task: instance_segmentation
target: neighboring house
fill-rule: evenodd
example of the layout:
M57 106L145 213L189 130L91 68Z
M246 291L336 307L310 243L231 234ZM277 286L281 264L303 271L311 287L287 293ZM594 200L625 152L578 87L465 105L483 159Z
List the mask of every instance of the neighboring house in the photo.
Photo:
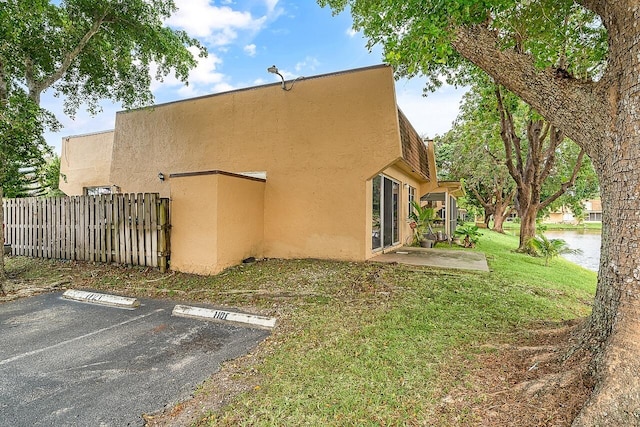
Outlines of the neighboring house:
M602 222L602 205L600 199L592 199L584 201L584 222ZM578 222L570 208L562 205L557 211L551 212L545 220L548 223L576 223Z
M460 185L439 186L436 177L433 143L426 146L396 104L393 73L389 66L383 65L305 78L287 92L277 83L116 113L115 131L64 138L62 152L60 189L69 195L98 194L109 192L157 192L171 200L171 269L201 274L214 274L249 257L314 258L345 260L366 260L383 251L410 242L413 233L407 221L410 200L419 200L432 191L443 193L447 203L453 203L447 192L459 190Z
M602 222L602 206L601 199L597 198L599 199L594 199L585 201L585 222Z

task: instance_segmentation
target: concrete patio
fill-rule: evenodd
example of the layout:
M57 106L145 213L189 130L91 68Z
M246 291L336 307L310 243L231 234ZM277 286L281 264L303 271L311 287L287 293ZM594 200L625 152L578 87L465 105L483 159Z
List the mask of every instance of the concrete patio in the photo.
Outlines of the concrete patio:
M402 247L402 248L378 255L368 260L372 262L392 263L396 262L401 264L439 268L456 269L476 271L489 272L489 268L484 253L476 252L468 250L458 250L431 248Z

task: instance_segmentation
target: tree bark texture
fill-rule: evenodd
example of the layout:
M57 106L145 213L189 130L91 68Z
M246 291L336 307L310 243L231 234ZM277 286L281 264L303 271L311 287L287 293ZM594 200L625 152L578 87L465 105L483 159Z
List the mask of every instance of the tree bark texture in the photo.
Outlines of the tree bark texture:
M500 203L496 205L494 215L494 219L493 230L500 233L504 233L503 225L506 218L509 214L510 210L507 205L503 204L504 203Z
M552 70L538 70L530 56L510 49L500 50L495 33L482 26L462 28L453 44L459 53L489 73L496 81L515 93L582 147L591 158L599 178L603 205L602 247L596 295L592 312L584 332L583 341L594 350L596 386L588 402L573 422L574 427L597 426L640 426L640 0L601 1L597 0L577 0L583 5L599 15L608 31L609 51L605 73L597 82L555 77Z
M596 297L585 337L598 349L596 362L597 386L591 398L574 422L574 426L617 425L640 426L640 50L640 1L609 5L612 9L622 6L607 25L611 48L609 69L603 79L607 87L610 118L607 135L598 154L599 161L595 162L601 188L603 207L602 253L600 262Z
M503 225L513 210L513 202L516 195L517 189L513 189L511 192L506 195L506 197L502 197L502 191L501 196L496 204L494 216L494 225L493 230L502 233L504 233Z

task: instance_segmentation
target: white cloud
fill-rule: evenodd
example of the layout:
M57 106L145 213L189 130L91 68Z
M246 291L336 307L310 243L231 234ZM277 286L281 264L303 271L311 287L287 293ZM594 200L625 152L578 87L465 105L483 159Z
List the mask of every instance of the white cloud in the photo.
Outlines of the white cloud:
M211 53L206 58L197 58L198 65L190 72L189 77L190 84L202 84L217 83L221 81L224 75L216 71L217 65L222 63L222 59ZM190 48L194 54L195 48Z
M298 62L295 66L295 71L300 72L306 70L312 71L312 72L316 70L316 67L320 65L320 62L314 57L308 56L302 61Z
M170 90L179 87L176 91L179 98L184 98L193 97L209 93L211 92L211 88L215 85L225 81L227 77L222 73L216 71L218 65L222 63L222 59L212 53L205 57L198 57L198 49L191 46L190 50L197 62L196 67L190 71L188 81L190 85L187 86L172 75L167 76L163 82L152 81L151 88L157 98L160 91L164 91L166 97L166 90ZM151 72L153 76L156 68L152 66Z
M192 85L187 86L185 85L181 87L176 91L177 97L174 99L187 99L196 97L204 94L204 92L199 91L197 88Z
M171 26L185 30L191 36L207 40L210 44L217 45L229 44L237 38L239 30L258 31L263 28L267 17L254 18L250 12L235 10L228 6L215 6L207 0L177 0L176 5L179 10L168 19L167 24Z
M265 0L265 3L267 7L268 13L269 14L270 14L274 11L275 11L277 5L279 1L280 0Z
M442 135L452 128L452 124L459 112L459 103L467 88L455 88L451 86L444 86L434 93L426 97L422 96L422 83L417 80L411 81L401 80L396 83L397 101L399 106L419 134L427 136L432 138L436 135Z
M359 33L358 32L352 28L348 28L346 31L347 36L351 37L352 38Z
M253 85L257 86L266 84L267 82L262 78L258 78L253 81Z
M256 45L254 44L245 45L243 49L246 54L252 57L256 55Z
M230 91L236 89L236 87L232 85L225 82L221 82L213 86L213 89L212 87L214 93Z

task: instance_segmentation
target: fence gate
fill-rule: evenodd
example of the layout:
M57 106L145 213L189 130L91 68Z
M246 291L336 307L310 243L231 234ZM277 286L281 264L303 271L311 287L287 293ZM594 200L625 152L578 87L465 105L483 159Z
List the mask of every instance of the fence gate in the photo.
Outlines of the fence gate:
M34 198L4 199L3 204L5 224L5 244L11 244L13 255L43 258L77 260L159 267L162 272L166 270L169 252L169 199L159 197L157 193L139 194L115 194L95 196L78 196L58 198Z

